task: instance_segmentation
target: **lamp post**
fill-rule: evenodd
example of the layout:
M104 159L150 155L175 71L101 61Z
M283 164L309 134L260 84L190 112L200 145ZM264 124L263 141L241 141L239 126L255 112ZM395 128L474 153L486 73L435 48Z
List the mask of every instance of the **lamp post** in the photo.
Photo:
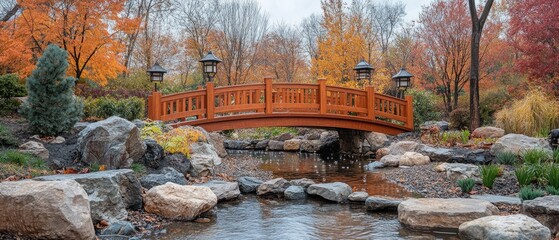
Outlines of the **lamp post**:
M399 72L391 78L395 81L396 86L401 93L401 98L404 98L405 90L406 92L407 88L411 86L411 77L413 77L413 75L411 73L407 72L405 68L401 68Z
M147 70L150 76L150 81L155 83L155 92L158 92L157 83L161 83L163 81L163 77L166 72L167 74L167 70L163 68L156 62L151 68Z
M364 60L361 60L356 66L354 69L356 73L356 80L360 82L366 80L368 80L370 86L371 84L371 76L374 70L374 68L368 63Z
M209 51L207 55L203 57L200 61L202 63L203 67L203 71L209 82L213 81L212 80L215 76L217 72L217 64L221 62L222 62L222 60L216 57L212 52L213 51Z

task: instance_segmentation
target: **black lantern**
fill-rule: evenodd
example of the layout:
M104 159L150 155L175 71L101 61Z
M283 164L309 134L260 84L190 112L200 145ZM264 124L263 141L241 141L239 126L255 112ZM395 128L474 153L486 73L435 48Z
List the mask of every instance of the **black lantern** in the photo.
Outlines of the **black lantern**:
M356 72L356 77L357 81L361 81L368 80L370 85L371 83L371 75L374 70L374 68L368 63L364 60L361 60L356 66L354 69Z
M401 68L401 70L395 75L391 78L395 81L396 85L396 86L402 93L402 99L403 97L403 91L404 93L407 89L407 88L411 86L411 77L413 77L413 75L408 72L407 72L405 68Z
M215 76L217 72L217 64L221 62L222 62L222 60L218 58L210 51L209 51L207 55L203 57L200 61L202 63L203 67L203 71L206 76L207 76L209 82L210 80L210 83Z
M163 77L166 72L167 74L167 70L163 68L156 62L151 68L147 70L150 76L150 81L155 83L155 91L158 91L157 87L157 83L161 83L163 81Z

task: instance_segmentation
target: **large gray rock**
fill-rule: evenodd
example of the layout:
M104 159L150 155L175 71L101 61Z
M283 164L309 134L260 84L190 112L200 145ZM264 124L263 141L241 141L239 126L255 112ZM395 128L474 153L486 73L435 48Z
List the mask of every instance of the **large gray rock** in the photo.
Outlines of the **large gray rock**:
M320 147L322 143L320 140L302 140L300 146L300 150L304 152L316 152L320 150Z
M365 202L368 197L369 196L367 192L353 192L348 196L348 200L354 202Z
M184 154L180 153L175 153L173 154L166 154L159 164L157 164L161 167L159 168L170 167L185 175L191 172L191 165L190 161Z
M226 149L238 150L242 150L249 149L251 145L251 142L247 140L224 140L223 144Z
M531 149L543 149L547 151L551 152L551 147L549 143L546 139L540 138L535 138L519 134L507 134L496 141L491 148L490 151L493 155L503 152L510 152L515 154L520 155L525 151Z
M305 199L306 197L305 189L303 187L299 186L290 186L284 191L284 195L286 199L292 200Z
M131 122L119 117L114 116L107 119L90 124L83 130L79 133L77 143L78 151L80 152L82 161L88 164L97 164L104 165L109 169L128 168L134 161L138 161L143 157L146 150L146 146L140 137L140 130Z
M91 218L96 223L102 220L112 221L119 220L125 220L128 215L126 209L140 210L142 206L141 186L133 171L129 169L121 169L119 170L113 170L96 172L85 174L77 174L55 175L45 176L34 178L34 180L41 181L51 181L74 180L78 182L88 194L89 203L91 208Z
M438 162L461 163L480 164L484 164L488 163L492 160L486 157L487 152L482 149L476 149L454 148L433 147L421 144L417 147L416 151L429 157L432 162Z
M457 230L462 223L474 220L479 218L498 214L499 210L492 204L486 201L473 199L452 198L450 199L426 198L421 198L417 199L409 199L400 203L398 207L398 217L400 222L411 229L416 230L435 230L440 229Z
M505 130L500 128L488 126L486 127L481 127L477 128L473 131L472 136L474 138L499 138L504 136L505 132Z
M243 193L251 193L256 192L257 188L263 183L262 181L254 177L241 177L237 179L240 191Z
M191 170L191 174L194 176L207 176L213 174L213 170L214 166L221 164L221 159L218 155L215 148L211 145L207 143L201 142L191 143L190 148L191 152L190 156Z
M300 186L304 188L305 190L311 185L315 184L315 182L313 180L305 178L300 178L302 179L296 179L289 181L292 186Z
M261 140L263 141L258 141L255 146L255 150L266 150L268 146L268 144L270 140Z
M326 183L316 184L310 185L307 189L307 193L310 195L317 195L327 200L338 202L342 202L348 199L348 197L352 192L351 187L345 183L339 182L335 182L333 183Z
M369 211L382 211L393 210L397 210L399 205L402 201L402 199L399 199L382 196L369 196L365 201L365 205Z
M554 236L559 234L559 198L558 194L553 196L548 196L537 198L533 200L525 201L522 204L521 213L525 214L536 219L541 223L549 228Z
M493 204L503 204L508 205L519 206L522 204L520 198L516 197L503 196L486 194L482 194L480 195L470 195L471 198L480 200L484 200L489 202Z
M282 178L276 178L262 183L257 189L257 195L280 195L284 193L287 188L292 185L288 182L288 181Z
M143 176L140 180L142 186L147 189L151 189L153 187L165 184L165 183L170 182L175 183L181 185L186 185L187 182L183 174L170 167L166 167L161 170L161 173L157 174L150 174Z
M399 162L399 166L408 166L425 165L429 163L430 161L429 157L415 152L405 152L400 158Z
M476 240L546 240L550 239L551 234L549 229L534 219L522 214L514 214L516 215L500 216L488 216L464 223L459 226L459 235L461 239Z
M444 131L449 130L449 123L445 121L429 121L422 123L420 126L421 129L428 129L434 126L438 127L441 131Z
M284 151L299 151L300 149L301 144L301 140L299 139L292 139L284 141L284 148L283 146Z
M400 141L389 146L391 156L392 155L402 155L407 152L415 152L415 151L419 144L417 142L411 141Z
M230 182L215 180L213 180L206 183L200 184L195 185L198 186L204 186L210 188L218 198L218 201L231 200L236 198L240 196L241 192L240 192L238 183L236 182Z
M320 148L318 152L322 154L323 155L327 155L337 153L341 152L340 151L340 142L339 135L337 131L325 131L320 134L320 138L321 144Z
M284 149L284 142L282 141L270 140L268 143L268 150L275 151L283 151Z
M370 151L377 151L377 150L386 146L389 144L389 140L386 135L382 133L373 132L369 132L365 134L365 138L368 143L370 147Z
M209 138L210 145L211 144L215 147L216 151L218 154L218 156L223 158L227 156L228 155L224 145L225 138L223 135L216 132L213 132L209 133L210 140Z
M77 182L70 180L62 181L42 182L25 180L27 181L8 182L0 183L0 220L0 232L4 232L25 237L41 239L95 239L95 234L92 222L90 216L90 210L87 193L83 189Z
M144 140L144 142L146 146L146 151L141 161L145 166L154 169L156 169L160 167L161 160L162 160L164 155L164 151L163 147L159 145L156 141L151 139Z
M217 203L217 196L212 192L210 188L201 186L185 186L172 183L169 183L151 188L146 194L144 198L146 212L156 214L163 217L176 220L192 220L213 208Z
M33 141L29 141L25 143L21 145L20 144L18 151L20 152L29 154L34 155L46 161L49 157L49 151L45 148L43 144L38 142Z
M275 138L277 139L274 140L281 141L286 141L292 139L294 137L293 134L289 133L284 133L282 134Z
M384 156L380 159L380 163L382 163L384 167L398 167L400 161L401 155L390 155L392 154Z
M435 169L438 172L445 172L447 177L448 178L452 181L454 182L460 179L471 178L479 178L479 167L476 165L471 164L455 163L443 163L436 166Z
M111 222L110 225L104 228L99 231L99 235L118 235L125 236L134 235L136 232L134 225L131 222L127 221L114 221L116 222Z

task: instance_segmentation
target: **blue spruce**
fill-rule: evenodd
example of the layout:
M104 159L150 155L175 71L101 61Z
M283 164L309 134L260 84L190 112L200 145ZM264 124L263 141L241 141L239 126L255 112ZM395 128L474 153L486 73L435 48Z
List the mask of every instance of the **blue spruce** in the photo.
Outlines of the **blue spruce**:
M66 71L68 67L67 52L55 45L50 44L39 59L35 69L27 80L28 99L22 107L22 113L28 120L32 132L45 136L55 136L71 129L77 121L79 121L83 112L83 102L74 96L73 90L76 80L71 77L66 77Z

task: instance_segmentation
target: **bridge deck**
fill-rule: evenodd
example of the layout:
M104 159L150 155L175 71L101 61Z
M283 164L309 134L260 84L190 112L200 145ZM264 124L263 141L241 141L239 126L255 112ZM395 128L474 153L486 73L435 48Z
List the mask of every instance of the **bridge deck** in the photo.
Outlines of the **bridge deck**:
M334 86L327 86L325 80L321 79L318 84L283 83L272 83L272 78L266 78L265 83L215 88L213 83L208 83L204 89L162 96L159 92L155 92L148 98L148 117L153 120L173 121L173 126L189 125L200 126L211 131L272 126L290 126L313 127L342 128L396 134L413 130L413 112L411 96L407 96L405 100L386 95L375 93L373 87L368 87L364 90L353 89Z

